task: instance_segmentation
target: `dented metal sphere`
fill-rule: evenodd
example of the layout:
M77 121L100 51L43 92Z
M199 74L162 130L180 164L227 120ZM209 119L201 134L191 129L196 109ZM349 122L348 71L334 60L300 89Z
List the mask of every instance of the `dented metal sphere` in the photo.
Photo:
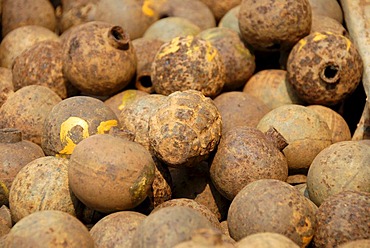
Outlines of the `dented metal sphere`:
M287 64L288 80L296 91L298 96L310 104L333 105L340 103L357 88L361 80L363 69L363 62L357 49L350 39L344 36L326 32L322 33L313 33L300 40L293 48L289 55Z

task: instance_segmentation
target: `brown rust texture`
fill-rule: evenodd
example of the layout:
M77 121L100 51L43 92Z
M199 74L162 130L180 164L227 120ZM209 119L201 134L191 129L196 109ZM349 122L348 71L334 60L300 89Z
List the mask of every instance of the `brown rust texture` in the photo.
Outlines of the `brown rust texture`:
M13 82L15 90L17 90L28 85L42 85L48 87L59 95L63 99L67 97L66 79L63 74L62 67L63 67L62 52L62 44L57 41L43 41L34 45L18 56L15 60L12 68Z
M152 65L152 80L155 92L166 95L168 95L176 91L190 90L189 89L201 91L205 96L214 97L220 93L224 85L226 78L225 67L222 58L216 48L209 42L193 36L177 37L166 43L161 47L156 56Z
M145 215L137 212L131 211L121 211L114 213L110 214L99 221L94 225L90 231L90 233L95 242L95 246L101 247L105 246L130 247L134 234L137 228L146 217Z
M76 1L69 3L62 2L62 6L56 8L56 15L58 19L58 30L60 33L64 33L71 28L87 22L92 21L95 19L96 4L97 0L90 0L88 1Z
M170 166L179 166L186 165L191 166L198 162L207 158L210 152L214 150L218 144L221 134L222 125L221 116L212 100L204 96L201 92L193 90L188 90L181 92L176 92L169 95L164 103L160 105L149 121L149 136L150 144L158 158Z
M239 90L245 83L253 74L256 66L255 63L255 58L250 51L244 44L237 32L227 28L221 28L211 28L201 32L196 36L208 41L218 50L223 60L225 66L226 72L226 79L223 91Z
M0 109L0 114L2 118L0 120L0 128L16 128L22 131L23 138L37 144L41 144L41 138L44 127L44 122L52 108L62 100L57 94L50 89L44 86L35 85L31 85L22 88L10 96Z
M48 0L36 0L32 1L22 0L10 0L6 1L3 1L2 12L2 36L4 37L11 31L21 26L32 25L36 25L45 27L54 32L56 28L56 18L53 6Z
M214 213L219 221L226 219L227 211L230 205L230 201L223 197L215 187L212 182L209 175L209 167L208 162L205 161L191 168L169 168L173 182L173 198L184 198L193 199L197 202L204 205Z
M216 229L221 230L220 222L219 221L217 217L212 213L210 209L209 209L204 205L199 203L192 199L182 198L177 198L175 199L169 200L157 206L152 212L153 213L158 210L166 207L177 206L183 206L191 208L197 211L207 218L212 224Z
M370 239L370 231L369 233L370 226L369 222L370 218L370 193L366 192L345 191L333 196L323 203L319 208L317 214L317 226L314 238L313 239L313 247L322 247L331 248L350 241L362 239Z
M166 101L166 96L158 94L149 94L142 97L125 106L121 111L119 118L121 124L123 129L131 131L134 135L134 141L142 145L149 151L154 155L154 152L151 150L149 136L149 121L152 115L154 115L160 105Z
M128 85L135 73L136 69L137 61L135 52L127 33L119 27L108 23L100 22L95 21L83 24L77 28L72 30L64 44L63 49L63 60L64 64L63 69L64 74L71 83L78 89L88 94L105 96L116 93ZM120 48L125 43L127 47Z
M101 101L92 97L82 96L66 98L54 107L45 120L41 140L41 145L46 155L55 155L68 157L71 155L74 148L80 141L94 134L101 133L108 133L110 128L114 126L120 127L118 119L114 112Z
M210 168L210 175L213 182L216 187L221 194L231 201L237 194L241 190L250 183L256 180L265 178L276 179L286 181L288 174L288 166L286 158L274 144L268 140L264 134L256 128L246 127L237 127L230 130L223 135Z
M49 247L68 247L75 248L79 247L94 248L94 242L85 226L76 218L67 213L60 211L47 210L45 211L39 211L28 216L16 223L11 230L5 240L5 247L40 247L44 246Z
M133 240L131 247L136 248L144 247L163 248L169 248L173 247L177 244L190 239L192 234L196 229L205 228L213 228L212 224L208 221L209 220L197 211L188 207L182 206L173 206L171 207L167 207L160 209L147 217L143 221L138 227Z
M73 216L76 216L76 210L74 206L68 182L68 160L49 156L36 159L23 167L14 179L9 197L9 203L13 221L17 222L21 219L37 211L48 210L57 210L65 212Z
M238 241L247 236L255 233L264 232L272 232L282 234L289 238L301 247L306 247L310 242L314 235L316 224L316 219L314 209L306 198L297 190L292 186L282 181L271 179L262 179L251 183L242 189L231 203L228 215L228 219L229 229L231 237Z
M14 88L12 80L12 70L4 67L0 67L0 108L8 98L8 97L14 93Z
M280 47L284 47L288 48L293 46L300 39L309 34L311 27L311 9L308 0L289 0L285 1L271 0L243 0L241 4L239 15L239 26L243 39L257 50L279 50Z
M172 197L172 180L170 172L167 166L154 157L153 158L154 162L155 160L155 168L154 179L150 190L149 197L151 204L151 208L154 208L166 201L170 200Z
M289 56L287 64L288 79L297 93L302 99L311 104L330 105L334 105L342 101L356 89L361 80L363 69L363 63L356 47L348 38L328 32L321 33L313 33L302 39L294 46Z
M27 26L19 27L11 32L1 41L0 48L0 58L1 66L11 69L14 61L17 56L30 47L38 42L45 40L59 40L59 36L55 33L48 29L44 27L35 25L29 25Z

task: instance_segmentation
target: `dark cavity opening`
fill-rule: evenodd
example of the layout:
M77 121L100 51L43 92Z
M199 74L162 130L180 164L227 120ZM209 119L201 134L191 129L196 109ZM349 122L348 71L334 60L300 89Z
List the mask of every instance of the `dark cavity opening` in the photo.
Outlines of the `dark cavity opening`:
M121 50L128 50L129 48L129 42L130 40L128 34L119 26L116 26L112 27L109 33L110 41L111 39L111 44L115 47Z
M138 79L140 83L143 87L148 88L152 87L152 84L151 77L147 75L146 76L142 76Z
M326 66L324 70L324 76L329 79L332 79L336 77L339 71L339 68L338 67L333 65L328 65L330 66Z
M170 17L168 14L164 14L160 15L159 19L162 19Z
M123 40L124 38L121 32L117 28L113 28L111 32L112 36L118 41Z

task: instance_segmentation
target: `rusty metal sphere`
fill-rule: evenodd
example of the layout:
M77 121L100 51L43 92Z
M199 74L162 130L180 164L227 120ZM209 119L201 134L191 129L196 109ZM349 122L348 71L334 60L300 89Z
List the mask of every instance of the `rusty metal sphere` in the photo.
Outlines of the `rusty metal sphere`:
M351 241L363 239L370 239L369 225L370 213L370 193L357 191L344 191L335 195L334 195L326 200L319 208L316 215L317 217L317 226L313 240L313 247L339 247L338 245ZM355 248L360 246L351 246Z
M294 46L289 55L287 63L288 80L296 91L298 96L310 104L333 105L340 103L342 101L357 88L361 80L363 69L363 62L357 49L350 39L344 36L326 32L320 33L316 32L309 35L302 39Z
M82 24L72 30L66 39L63 46L63 72L65 76L71 83L71 84L84 93L99 96L107 96L116 93L126 87L130 82L136 71L137 58L129 36L126 30L119 26L115 26L109 23L95 21Z
M185 165L189 166L193 166L198 162L206 159L210 153L217 147L221 134L222 123L221 122L221 116L212 100L204 96L201 92L193 90L189 90L181 92L179 91L168 96L165 102L158 107L156 112L151 117L149 121L149 138L150 144L156 156L170 166L176 167Z
M228 224L231 237L238 241L249 235L261 232L273 232L285 235L301 247L306 247L312 239L315 232L316 223L315 210L311 205L308 199L292 186L279 180L271 179L260 179L249 184L241 190L231 203L228 214Z
M141 145L135 142L107 134L98 134L89 137L79 142L70 158L68 174L69 184L71 189L79 200L91 209L106 213L113 212L119 210L126 210L134 208L144 201L148 194L154 179L155 165L150 153Z
M185 37L178 37L162 45L155 58L152 65L152 81L155 92L161 94L168 95L176 91L191 90L189 89L201 91L205 96L214 97L220 93L225 83L226 79L225 67L221 56L216 48L209 42L199 38L191 36Z
M41 145L46 155L53 155L69 158L77 144L82 140L94 134L101 134L108 133L111 128L116 126L120 126L118 118L111 109L98 99L86 96L76 96L65 99L54 106L45 120L41 140Z
M309 34L311 27L311 7L308 0L287 0L279 1L261 0L257 1L253 0L243 0L240 5L239 18L239 26L242 38L249 44L253 46L256 50L269 51L276 51L282 49L291 47L302 38Z

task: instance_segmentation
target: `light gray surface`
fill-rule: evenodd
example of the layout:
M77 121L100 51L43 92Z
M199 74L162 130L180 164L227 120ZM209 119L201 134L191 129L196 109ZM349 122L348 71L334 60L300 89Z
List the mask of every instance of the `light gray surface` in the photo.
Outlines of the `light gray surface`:
M351 36L359 51L364 63L363 83L365 91L367 96L366 103L360 122L355 133L353 136L353 140L370 139L370 0L340 0L341 5L343 10L345 22L350 35Z

